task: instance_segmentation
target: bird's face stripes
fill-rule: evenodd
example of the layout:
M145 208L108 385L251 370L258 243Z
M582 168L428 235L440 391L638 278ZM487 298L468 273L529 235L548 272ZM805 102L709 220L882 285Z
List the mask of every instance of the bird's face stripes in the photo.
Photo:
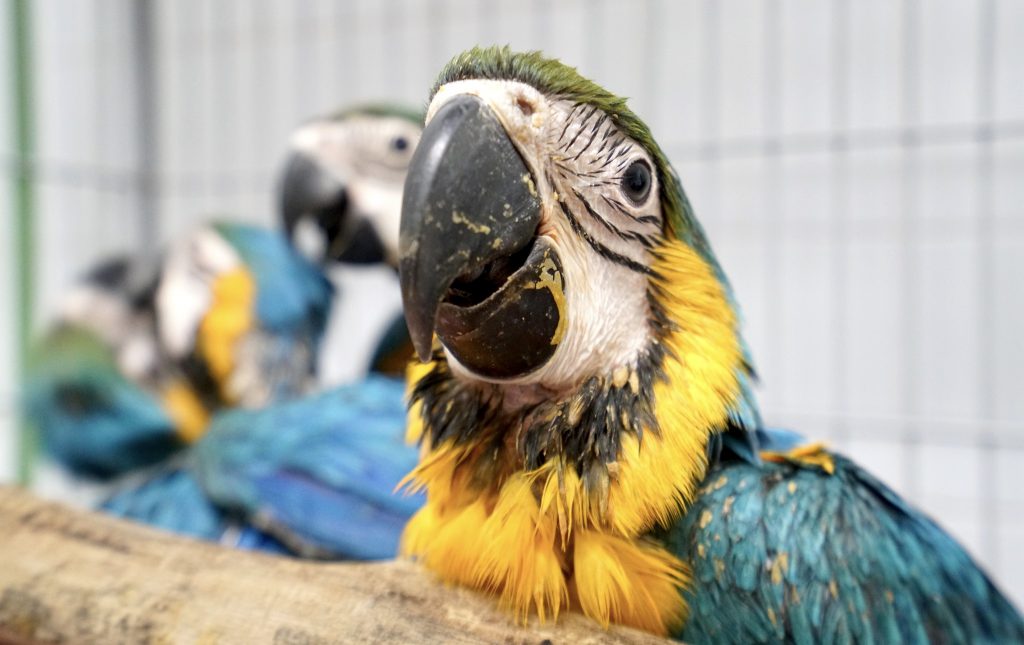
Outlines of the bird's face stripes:
M650 343L648 284L653 275L654 250L662 236L663 222L655 164L645 149L618 129L615 116L593 106L542 94L529 85L515 81L468 80L449 83L438 90L428 108L427 121L458 96L470 95L479 98L495 114L529 170L529 179L541 202L541 219L536 236L545 238L560 259L565 283L565 326L561 345L546 365L516 381L549 389L558 391L607 370L610 365L635 365ZM637 173L635 165L640 164L645 171Z

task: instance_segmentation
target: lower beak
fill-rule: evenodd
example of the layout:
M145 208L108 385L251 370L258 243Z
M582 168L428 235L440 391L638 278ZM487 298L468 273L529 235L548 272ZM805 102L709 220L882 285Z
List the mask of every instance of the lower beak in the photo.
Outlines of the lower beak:
M404 192L399 244L401 290L412 341L421 360L430 358L435 333L453 356L474 373L491 378L508 378L531 372L549 359L561 338L565 303L560 259L548 239L536 236L542 210L531 173L494 113L478 98L462 94L442 105L425 129L410 164Z

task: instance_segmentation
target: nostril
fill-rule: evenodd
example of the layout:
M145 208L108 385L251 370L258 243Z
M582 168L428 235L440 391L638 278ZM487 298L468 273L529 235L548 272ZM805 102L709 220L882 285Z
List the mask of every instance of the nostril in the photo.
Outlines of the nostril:
M522 95L519 95L516 100L516 105L523 115L529 117L534 113L535 109L533 103L526 97Z

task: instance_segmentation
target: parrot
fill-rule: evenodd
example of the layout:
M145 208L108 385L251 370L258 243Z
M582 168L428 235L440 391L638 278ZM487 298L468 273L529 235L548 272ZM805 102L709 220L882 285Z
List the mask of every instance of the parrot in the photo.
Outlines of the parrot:
M388 265L397 272L398 232L402 190L407 166L419 139L423 118L422 112L404 105L389 103L370 103L340 109L329 115L314 118L301 125L291 136L279 186L281 224L288 238L308 259L328 268L344 265ZM398 311L373 345L377 348L370 359L369 371L401 377L413 352L402 314ZM329 362L352 335L339 317L329 329L324 356ZM324 371L329 380L331 366L326 364Z
M460 53L443 68L430 94L426 123L406 179L400 226L400 285L411 338L420 361L410 372L409 438L420 441L422 458L403 484L427 497L402 534L401 550L445 581L490 593L519 621L556 619L560 611L577 610L603 625L622 624L695 643L815 642L1024 642L1023 618L964 549L928 517L848 458L800 435L764 427L753 390L756 376L733 292L672 166L645 123L618 97L557 60L497 46Z
M256 409L234 409L215 414L205 435L182 460L140 484L134 482L108 499L103 508L110 513L177 532L240 547L291 553L300 557L367 560L395 557L404 522L423 504L422 496L400 497L393 493L399 481L417 462L418 450L404 442L405 410L403 381L398 378L413 353L404 320L401 314L387 326L371 356L370 375L354 382ZM328 269L337 264L386 264L397 270L398 224L405 169L422 127L422 116L402 107L374 105L347 109L331 117L311 119L294 133L280 182L282 224L287 237L308 260ZM339 353L326 351L324 360L338 360Z
M279 193L279 211L286 236L312 261L322 263L333 261L351 264L375 264L384 262L397 267L399 216L406 169L419 139L423 118L420 112L399 104L373 103L345 108L328 115L311 119L296 129L290 137L287 156L281 175Z
M240 224L222 222L205 225L181 241L160 260L119 256L99 263L65 297L53 329L37 344L27 380L26 408L49 453L76 475L106 480L160 462L200 438L213 411L230 406L254 407L297 396L311 389L319 344L330 309L334 289L317 267L303 258L276 232Z
M161 345L168 356L210 401L210 408L233 407L255 408L300 396L313 390L319 346L329 318L334 294L333 286L320 269L303 257L278 232L240 223L216 222L204 225L174 244L166 256L155 296L157 328Z
M45 449L76 475L102 479L154 464L187 444L206 423L206 410L186 378L163 358L156 335L153 301L158 275L158 263L142 259L119 255L99 263L84 275L62 300L55 325L33 348L27 374L24 400L28 418L39 430Z

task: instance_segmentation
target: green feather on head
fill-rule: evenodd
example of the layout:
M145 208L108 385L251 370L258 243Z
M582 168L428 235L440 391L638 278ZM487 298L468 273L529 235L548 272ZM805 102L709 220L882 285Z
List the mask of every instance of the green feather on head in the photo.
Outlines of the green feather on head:
M581 75L578 70L555 59L547 58L539 51L513 52L508 46L474 47L454 57L441 71L430 93L431 100L441 86L456 81L471 79L486 79L519 81L535 88L544 94L594 106L608 114L622 132L643 146L651 155L655 162L660 183L662 208L671 234L696 250L721 273L702 227L696 218L679 178L664 152L654 139L649 128L627 105L627 99L614 94Z
M368 103L346 107L330 115L329 119L338 121L357 116L364 116L382 118L399 118L410 122L418 126L422 126L424 119L424 112L410 108L404 105L391 103Z

